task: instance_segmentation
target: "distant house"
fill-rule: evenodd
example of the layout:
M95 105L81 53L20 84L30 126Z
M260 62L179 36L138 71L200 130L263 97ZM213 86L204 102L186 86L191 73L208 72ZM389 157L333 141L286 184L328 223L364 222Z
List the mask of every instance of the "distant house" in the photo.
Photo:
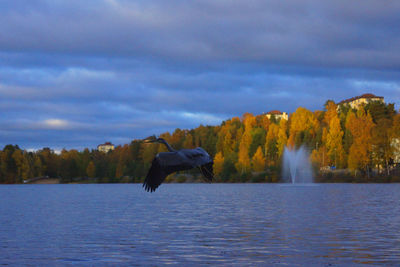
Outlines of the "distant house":
M266 115L270 120L273 115L276 119L283 119L288 120L288 114L286 112L282 112L278 110L274 110L272 111L271 111L267 113L266 114Z
M100 151L106 153L110 151L114 150L114 145L110 142L106 142L106 143L98 145L97 147L98 151Z
M350 107L354 109L358 109L361 105L365 105L369 103L374 101L378 101L384 103L384 97L380 96L376 96L373 94L368 93L360 96L353 97L342 101L337 104L340 105L350 105Z

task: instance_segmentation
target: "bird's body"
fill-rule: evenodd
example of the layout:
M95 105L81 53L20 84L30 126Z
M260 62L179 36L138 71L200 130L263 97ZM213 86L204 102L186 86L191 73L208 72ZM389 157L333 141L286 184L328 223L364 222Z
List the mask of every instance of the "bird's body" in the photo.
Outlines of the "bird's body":
M210 181L212 181L213 175L213 160L205 150L200 147L193 149L174 150L164 139L158 138L147 142L156 142L165 144L170 152L161 152L156 155L154 159L143 184L145 190L153 192L165 179L170 174L178 171L187 170L194 168L199 167L203 175Z

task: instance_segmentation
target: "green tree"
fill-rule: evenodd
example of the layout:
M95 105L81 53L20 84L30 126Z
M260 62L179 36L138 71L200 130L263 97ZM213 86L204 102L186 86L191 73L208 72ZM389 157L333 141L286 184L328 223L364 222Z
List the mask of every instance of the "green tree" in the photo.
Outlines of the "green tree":
M30 172L30 167L27 159L21 149L16 149L12 155L12 157L15 163L16 167L16 174L14 182L17 183L22 183L24 179L25 180L29 178Z
M389 176L389 167L390 159L393 159L394 148L392 145L392 138L391 133L392 123L390 119L384 118L380 118L377 122L376 126L372 130L372 154L375 165L379 166L383 166L386 170L386 171Z
M1 170L3 177L4 184L5 183L12 184L18 182L16 179L18 174L16 173L18 172L17 167L15 160L12 156L13 155L15 151L20 150L17 144L16 146L10 145L6 145L3 150L1 161Z
M259 128L254 128L251 132L251 137L252 141L249 148L249 156L252 157L256 151L260 146L263 147L265 146L266 136L266 131L263 129L265 128L257 127Z
M279 153L278 140L280 129L279 125L275 124L271 124L269 128L268 132L266 136L265 147L265 154L267 159L269 163L269 165L275 165L279 157Z

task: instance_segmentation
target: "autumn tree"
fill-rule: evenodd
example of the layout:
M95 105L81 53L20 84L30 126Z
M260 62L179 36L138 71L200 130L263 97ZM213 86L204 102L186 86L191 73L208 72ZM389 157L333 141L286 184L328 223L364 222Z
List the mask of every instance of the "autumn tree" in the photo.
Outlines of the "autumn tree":
M278 138L280 129L279 125L275 124L271 124L269 128L268 132L266 136L265 147L265 152L266 158L268 161L269 165L275 165L275 164L279 157Z
M261 114L256 116L256 127L261 128L263 128L265 132L268 132L269 126L271 123L271 122L268 117L264 114Z
M60 165L62 160L62 157L57 156L52 149L46 147L41 150L38 151L38 155L41 157L42 167L42 174L51 177L58 177L60 173L63 168L59 168L64 165ZM78 167L76 165L76 170L74 170L75 173L77 169L78 171ZM67 152L64 148L64 153ZM75 156L77 156L77 153L75 153Z
M209 154L210 156L214 156L216 153L216 145L218 138L218 134L220 126L205 126L201 125L195 129L194 130L194 139L195 147L201 147L205 149Z
M60 170L60 175L62 179L63 182L71 182L74 178L79 177L79 153L77 150L73 149L68 151L64 149L63 149L60 156L61 166L63 166Z
M80 154L79 166L80 172L80 176L84 176L87 175L87 169L88 165L91 160L91 157L90 152L88 148L85 148Z
M375 127L370 114L365 113L365 111L362 107L357 111L357 115L351 112L348 117L346 122L346 126L350 131L352 135L353 139L353 143L350 148L349 152L348 161L348 167L354 170L361 169L366 170L369 176L369 165L371 161L370 153L372 146L372 128Z
M33 175L34 177L38 177L43 176L43 167L41 158L36 153L33 158Z
M336 118L338 116L337 109L337 105L332 100L328 100L325 104L324 106L326 111L324 113L324 121L325 125L329 126L332 118Z
M342 144L343 131L342 131L339 118L336 113L336 107L335 110L332 115L329 122L329 129L327 133L326 139L326 143L327 153L331 163L332 163L336 166L343 167L343 164L342 164L344 156L344 152Z
M15 181L16 183L20 183L24 180L28 179L31 174L31 170L26 156L24 154L22 150L18 149L16 149L12 155L12 157L15 163L16 167L16 174Z
M243 174L250 171L251 164L250 163L249 149L252 142L252 137L251 133L254 126L256 122L255 118L252 114L246 113L244 116L243 120L245 129L240 142L238 156L238 161L235 166L239 173Z
M284 149L287 145L288 140L287 133L287 121L285 120L281 120L279 124L279 128L277 141L278 153L278 158L281 158L283 154Z
M9 184L16 183L17 171L17 166L15 160L12 156L13 155L15 151L20 150L20 149L17 144L16 146L10 145L6 145L3 150L1 154L1 166L0 166L2 177L3 182Z
M393 119L393 122L392 127L390 131L390 134L391 146L393 150L393 160L397 159L395 158L399 159L400 151L400 114L396 114Z
M187 132L186 130L182 130L178 128L176 129L175 129L171 136L170 140L169 141L170 144L173 148L178 150L183 148L183 144L185 140L185 136L186 136Z
M319 123L314 113L300 106L292 115L290 118L290 134L289 138L288 143L291 147L298 147L303 144L310 146L313 140L316 135L319 125Z
M395 114L394 104L386 104L382 102L378 101L373 101L368 103L365 107L365 111L372 115L371 116L373 121L373 122L377 124L379 120L384 119L392 120Z
M221 152L218 152L214 158L214 163L213 167L214 173L216 177L221 177L222 172L223 170L224 158Z
M95 165L93 161L90 161L87 167L86 172L86 173L89 178L94 178L96 173Z
M141 150L141 151L143 162L149 166L151 166L150 165L158 151L160 144L154 143L150 143L152 144L143 144Z
M249 156L252 157L258 148L259 147L261 146L263 148L265 145L266 140L265 139L266 133L265 129L261 127L256 127L258 128L254 128L251 132L251 137L252 141L249 148Z
M238 172L242 174L247 172L250 171L250 165L249 148L251 141L251 137L250 133L245 131L245 132L240 143L238 157L238 161L235 166L238 171Z
M194 148L194 142L193 137L191 133L187 133L184 140L183 147L187 149L191 149Z
M259 172L264 171L265 169L266 160L263 153L261 146L259 146L256 152L252 158L252 167L254 171Z
M389 163L391 158L393 158L394 147L392 145L392 139L391 132L392 124L391 120L386 118L382 118L377 121L376 127L373 128L372 133L372 154L375 165L380 166L384 166L386 170L389 176Z

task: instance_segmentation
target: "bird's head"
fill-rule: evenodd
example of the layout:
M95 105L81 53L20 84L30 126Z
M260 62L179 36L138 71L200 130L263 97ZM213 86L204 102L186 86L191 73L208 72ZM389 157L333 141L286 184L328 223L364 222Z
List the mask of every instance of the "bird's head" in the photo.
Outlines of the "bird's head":
M165 140L162 138L155 138L157 137L153 135L153 136L148 137L143 140L143 143L161 143Z
M157 142L157 139L155 135L151 136L150 136L144 139L143 138L143 143L153 143Z

